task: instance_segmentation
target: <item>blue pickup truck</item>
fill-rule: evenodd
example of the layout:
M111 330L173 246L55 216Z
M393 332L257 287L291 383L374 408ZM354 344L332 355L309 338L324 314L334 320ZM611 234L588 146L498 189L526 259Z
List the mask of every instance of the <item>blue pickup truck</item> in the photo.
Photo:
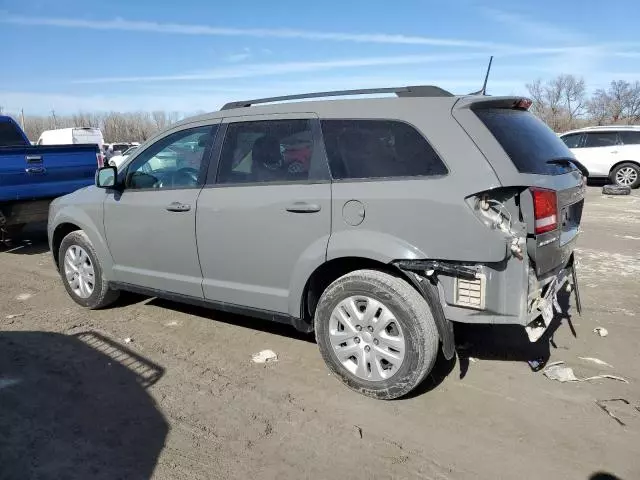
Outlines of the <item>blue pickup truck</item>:
M0 242L4 240L27 224L45 221L48 215L48 206L52 199L72 192L93 183L96 168L102 166L103 158L98 145L88 144L33 146L17 123L9 116L0 116Z

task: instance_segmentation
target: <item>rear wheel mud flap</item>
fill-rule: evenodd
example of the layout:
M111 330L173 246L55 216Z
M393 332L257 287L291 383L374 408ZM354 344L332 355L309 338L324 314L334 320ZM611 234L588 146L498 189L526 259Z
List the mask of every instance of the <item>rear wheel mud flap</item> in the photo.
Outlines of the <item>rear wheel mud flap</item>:
M455 356L455 341L454 336L453 323L446 319L437 288L430 280L414 272L398 267L408 278L423 296L428 303L435 321L442 345L443 356L449 361Z

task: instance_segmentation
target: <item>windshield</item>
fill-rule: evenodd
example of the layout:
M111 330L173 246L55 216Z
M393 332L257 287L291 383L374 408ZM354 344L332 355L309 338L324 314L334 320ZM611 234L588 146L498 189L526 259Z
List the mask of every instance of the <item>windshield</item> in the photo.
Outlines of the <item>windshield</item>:
M522 110L498 108L475 110L475 113L498 141L520 173L525 173L547 175L553 175L565 173L577 167L568 161L573 161L575 157L562 140L543 122L529 112Z

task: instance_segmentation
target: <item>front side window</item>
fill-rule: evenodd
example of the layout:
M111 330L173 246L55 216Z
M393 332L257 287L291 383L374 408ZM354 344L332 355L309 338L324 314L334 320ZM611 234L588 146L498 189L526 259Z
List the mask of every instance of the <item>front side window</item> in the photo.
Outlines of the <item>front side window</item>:
M568 148L580 148L581 146L583 135L579 133L575 134L572 134L561 137L563 141Z
M322 120L321 126L332 176L336 179L359 179L426 176L443 175L447 173L445 165L424 137L411 126L403 122L388 120Z
M205 126L185 130L174 133L156 142L136 157L127 170L126 179L126 189L157 189L180 188L194 188L202 185L203 172L205 164L205 152L209 151L217 126Z
M617 132L588 132L586 138L585 147L605 147L614 146L618 144L618 136Z
M238 122L228 125L222 150L217 183L224 184L304 181L309 180L314 147L313 138L310 121L305 119L281 120Z
M636 145L640 144L640 131L621 131L619 133L623 144L628 145Z

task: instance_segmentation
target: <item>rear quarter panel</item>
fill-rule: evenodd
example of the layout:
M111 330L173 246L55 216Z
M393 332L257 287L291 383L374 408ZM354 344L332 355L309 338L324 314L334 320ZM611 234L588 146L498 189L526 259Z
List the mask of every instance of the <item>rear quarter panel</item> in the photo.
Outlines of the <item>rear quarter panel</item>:
M422 258L476 262L493 262L505 259L506 247L503 235L485 227L466 204L465 198L479 192L499 187L500 183L491 167L475 145L452 116L451 111L455 98L401 98L385 103L367 102L348 112L337 111L326 114L320 118L376 118L402 121L415 127L431 144L447 167L449 174L442 176L389 179L335 180L332 185L332 233L328 250L328 259L350 256L365 256L382 261ZM364 220L359 226L352 226L345 221L344 206L350 200L360 200L364 209Z

